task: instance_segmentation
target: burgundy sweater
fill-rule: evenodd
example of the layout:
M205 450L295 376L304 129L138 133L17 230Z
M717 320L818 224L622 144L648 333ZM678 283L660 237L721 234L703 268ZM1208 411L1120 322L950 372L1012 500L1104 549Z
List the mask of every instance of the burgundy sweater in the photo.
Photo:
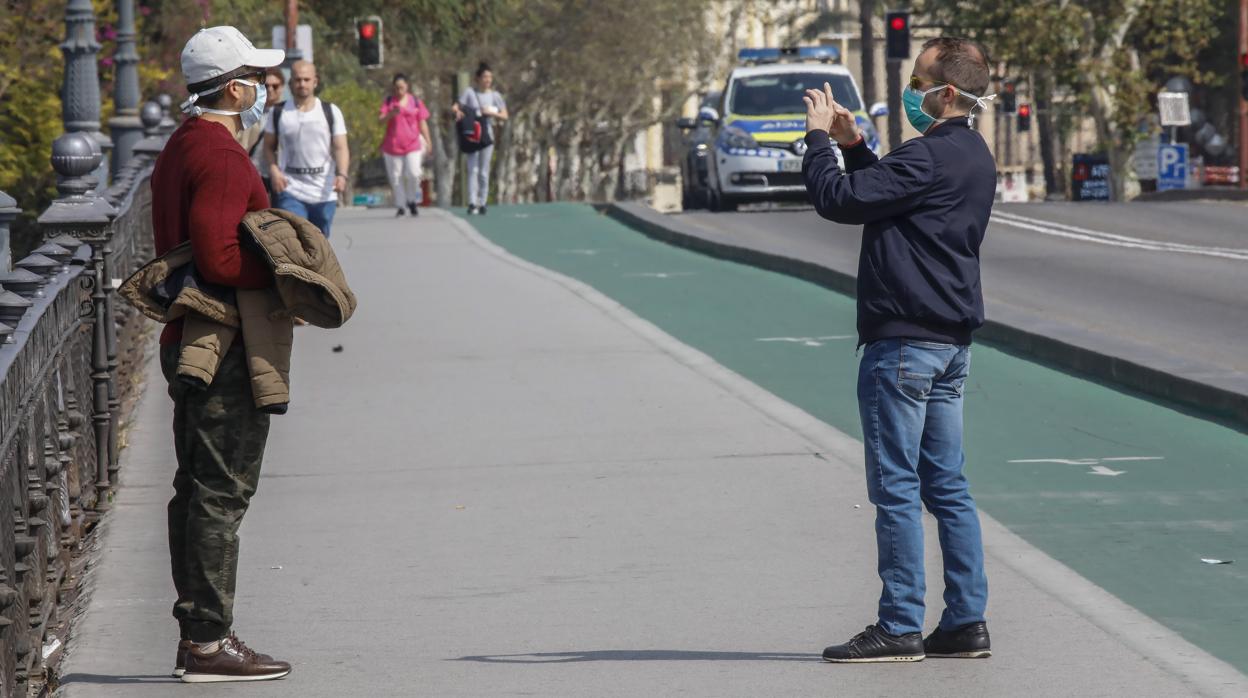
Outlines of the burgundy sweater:
M190 240L197 272L207 281L237 288L264 288L272 283L272 272L258 254L240 244L239 227L245 213L268 208L270 204L260 177L245 152L225 126L198 118L189 118L176 130L157 159L150 183L152 191L152 214L156 255L163 255L182 243ZM168 324L160 337L162 346L181 342L182 324L180 320Z

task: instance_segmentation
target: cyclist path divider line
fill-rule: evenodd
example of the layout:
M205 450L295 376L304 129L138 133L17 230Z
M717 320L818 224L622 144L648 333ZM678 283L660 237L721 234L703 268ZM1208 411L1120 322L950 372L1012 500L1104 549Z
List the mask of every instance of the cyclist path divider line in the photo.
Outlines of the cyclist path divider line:
M818 652L871 622L877 593L872 513L863 492L860 444L813 412L668 329L697 315L827 389L827 377L804 372L801 352L822 353L827 364L853 363L835 312L810 328L809 306L822 312L840 302L821 288L778 297L773 285L799 282L706 259L647 240L582 206L499 208L474 221L501 249L443 211L396 221L388 211L342 210L333 238L361 306L341 331L299 330L295 347L291 411L274 420L261 486L243 526L236 629L251 646L294 663L288 680L263 684L202 686L199 692L274 696L505 695L772 695L953 693L971 695L1243 695L1245 677L987 518L994 658L982 661L932 660L905 666L832 666L819 661ZM164 520L173 469L169 403L155 365L148 365L147 387L125 452L121 486L92 577L91 600L66 659L62 696L170 696L175 642ZM1009 468L1124 483L1153 461L1106 461L1121 477L1083 475L1086 465L1013 464ZM593 278L611 294L522 260L530 256L556 262L595 260ZM929 606L933 623L941 607L935 532L929 536ZM648 303L611 300L627 285L644 290ZM655 247L642 254L622 253L636 242ZM823 396L839 404L849 397L834 389ZM1238 569L1232 566L1203 566L1209 575Z

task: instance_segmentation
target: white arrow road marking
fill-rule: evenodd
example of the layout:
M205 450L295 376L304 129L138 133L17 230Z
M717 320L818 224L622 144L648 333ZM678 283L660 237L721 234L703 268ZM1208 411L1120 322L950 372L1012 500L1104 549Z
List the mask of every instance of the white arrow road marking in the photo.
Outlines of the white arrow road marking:
M630 273L623 275L626 277L630 277L657 278L664 279L683 276L690 276L695 275L695 272L642 272L640 273Z
M1093 458L1085 459L1054 459L1030 459L1010 460L1009 463L1048 463L1072 465L1095 465L1099 460Z
M1152 251L1183 253L1217 257L1241 261L1248 261L1248 250L1233 248L1197 246L1188 244L1144 239L1115 234L998 211L993 211L991 218L993 222L1048 235L1119 247Z
M799 343L807 346L816 347L823 346L823 342L837 340L852 339L856 335L834 335L832 336L806 337L777 337L759 338L755 341L764 342L778 342Z
M1127 471L1115 470L1107 466L1099 464L1103 462L1152 461L1164 460L1164 457L1129 456L1127 457L1085 458L1071 459L1054 458L1034 459L1018 459L1007 461L1013 464L1024 464L1047 463L1070 465L1088 466L1090 469L1087 474L1115 477Z

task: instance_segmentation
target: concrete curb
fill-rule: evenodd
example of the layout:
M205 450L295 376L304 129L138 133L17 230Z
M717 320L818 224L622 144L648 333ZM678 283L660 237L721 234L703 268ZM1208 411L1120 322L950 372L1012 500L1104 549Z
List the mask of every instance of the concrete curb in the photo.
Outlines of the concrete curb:
M1202 696L1248 695L1248 678L1234 667L1198 647L1039 550L981 511L980 516L986 555L1023 576L1060 603L1071 608L1120 641L1182 679ZM713 382L776 423L807 439L813 452L820 453L860 476L864 471L862 443L716 362L712 357L685 344L588 285L519 258L484 237L466 221L446 213L467 239L505 262L561 286L637 334L680 363Z
M1248 430L1248 394L1239 392L1156 368L1164 360L1150 361L1152 357L1141 356L1131 359L1072 343L1032 329L1052 324L1038 318L1032 321L1021 311L1011 311L1016 316L1010 324L989 319L976 338L1001 349L1155 399L1168 402L1181 409L1223 422L1241 431ZM605 214L654 239L711 256L795 277L852 297L856 296L856 278L852 275L807 261L707 239L683 223L641 204L614 203L599 207Z
M1147 192L1140 194L1134 201L1147 202L1186 201L1235 201L1248 202L1248 190L1218 186L1195 189L1187 189Z

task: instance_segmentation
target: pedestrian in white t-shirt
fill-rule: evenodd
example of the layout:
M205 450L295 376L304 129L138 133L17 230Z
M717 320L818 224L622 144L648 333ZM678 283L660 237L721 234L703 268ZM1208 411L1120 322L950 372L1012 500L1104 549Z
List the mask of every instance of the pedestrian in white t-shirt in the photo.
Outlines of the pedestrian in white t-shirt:
M315 66L308 61L298 61L291 66L290 89L293 99L273 109L265 126L265 148L270 164L270 175L275 195L274 206L303 216L319 228L328 238L339 195L346 190L349 167L349 152L345 120L340 109L335 105L324 103L313 94L318 82Z
M493 74L488 64L481 62L476 73L476 85L465 90L452 107L456 120L462 119L465 114L484 116L490 139L491 145L466 155L468 174L469 214L485 215L489 189L490 164L494 147L494 121L503 122L510 118L503 96L493 89Z

